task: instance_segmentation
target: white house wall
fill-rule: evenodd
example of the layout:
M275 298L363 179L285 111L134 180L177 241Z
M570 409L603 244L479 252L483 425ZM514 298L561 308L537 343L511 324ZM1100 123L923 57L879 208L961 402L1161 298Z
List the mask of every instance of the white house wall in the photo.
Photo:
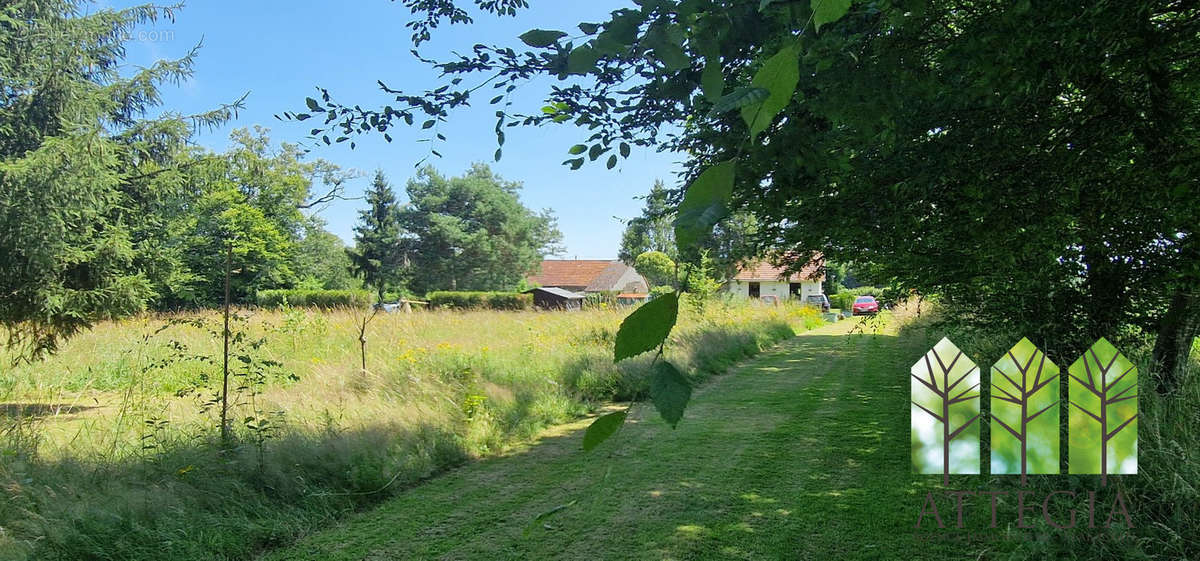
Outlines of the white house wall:
M773 281L759 281L760 291L760 296L774 296L782 300L788 299L789 295L790 283ZM729 283L726 290L736 297L743 298L749 298L749 281L734 280ZM801 286L800 298L805 298L810 295L817 295L822 294L820 282L804 282Z

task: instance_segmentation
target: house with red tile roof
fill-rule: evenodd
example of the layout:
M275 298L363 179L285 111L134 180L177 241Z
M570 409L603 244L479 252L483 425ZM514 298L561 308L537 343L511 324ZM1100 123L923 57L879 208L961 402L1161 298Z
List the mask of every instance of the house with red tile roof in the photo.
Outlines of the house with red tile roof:
M543 260L536 272L527 277L527 282L542 287L555 287L575 292L585 293L612 292L643 294L648 293L648 285L645 279L631 267L618 260Z
M773 297L780 301L794 297L804 300L807 296L822 294L822 284L825 278L821 270L823 260L818 258L807 263L797 272L785 275L786 267L776 266L765 260L748 261L740 265L737 273L726 285L726 290L736 297L757 299L767 297Z

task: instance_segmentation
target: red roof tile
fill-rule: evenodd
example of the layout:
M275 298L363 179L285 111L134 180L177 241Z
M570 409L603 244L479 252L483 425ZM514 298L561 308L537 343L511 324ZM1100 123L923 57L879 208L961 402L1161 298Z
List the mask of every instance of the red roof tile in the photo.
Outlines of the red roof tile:
M739 267L738 273L734 276L734 280L753 281L784 281L785 267L773 265L766 261L756 261L754 262L746 263ZM794 273L786 279L787 282L824 281L824 275L819 273L819 268L823 265L823 261L819 259L812 262L806 263L798 273Z
M611 265L615 262L611 260L543 260L541 264L540 271L528 277L528 281L541 286L554 287L587 287Z

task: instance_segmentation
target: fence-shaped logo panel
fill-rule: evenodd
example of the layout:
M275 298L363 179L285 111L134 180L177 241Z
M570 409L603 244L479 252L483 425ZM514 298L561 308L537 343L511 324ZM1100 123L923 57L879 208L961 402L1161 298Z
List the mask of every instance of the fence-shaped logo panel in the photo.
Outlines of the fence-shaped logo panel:
M1023 479L1028 474L1059 474L1059 403L1059 368L1027 339L1022 339L993 366L991 380L991 474L1020 474Z
M1137 368L1103 337L1069 367L1069 396L1070 400L1068 463L1071 474L1100 474L1105 481L1108 474L1137 474Z
M1060 419L1062 407L1068 407L1068 472L1074 474L1100 474L1105 483L1109 474L1137 474L1137 368L1110 343L1102 337L1068 368L1068 400L1060 397L1061 370L1027 338L1015 344L991 369L990 393L991 473L1021 475L1023 485L1028 474L1056 474L1060 472ZM911 457L913 472L923 474L943 474L946 483L950 474L978 474L980 470L980 375L977 365L948 339L944 338L912 366L910 383Z
M976 474L980 472L979 421L980 413L979 368L948 339L943 338L920 360L911 367L911 439L913 472L925 474Z

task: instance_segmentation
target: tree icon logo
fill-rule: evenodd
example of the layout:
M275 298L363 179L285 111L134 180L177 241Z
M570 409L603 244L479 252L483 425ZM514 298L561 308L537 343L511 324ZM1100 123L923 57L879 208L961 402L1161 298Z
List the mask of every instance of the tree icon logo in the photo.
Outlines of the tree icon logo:
M1069 392L1071 407L1069 418L1069 474L1101 474L1102 483L1106 484L1108 474L1137 474L1137 369L1106 339L1101 338L1069 368Z
M943 338L911 368L911 394L912 462L914 472L924 474L942 474L946 483L950 474L976 474L980 472L979 432L980 404L978 367L947 338Z
M1059 474L1059 368L1026 338L1022 338L992 369L991 388L991 474L1019 474L1023 486L1028 474Z
M1027 338L1020 339L991 369L989 411L981 411L979 368L961 350L945 337L910 368L911 462L915 474L942 474L944 484L948 484L950 474L980 474L980 418L986 415L990 422L991 446L990 473L1019 475L1024 486L1029 474L1060 474L1060 420L1063 407L1069 408L1067 461L1069 474L1099 474L1104 485L1109 474L1137 474L1137 368L1106 339L1101 338L1068 368L1068 400L1060 396L1061 373L1059 367Z

